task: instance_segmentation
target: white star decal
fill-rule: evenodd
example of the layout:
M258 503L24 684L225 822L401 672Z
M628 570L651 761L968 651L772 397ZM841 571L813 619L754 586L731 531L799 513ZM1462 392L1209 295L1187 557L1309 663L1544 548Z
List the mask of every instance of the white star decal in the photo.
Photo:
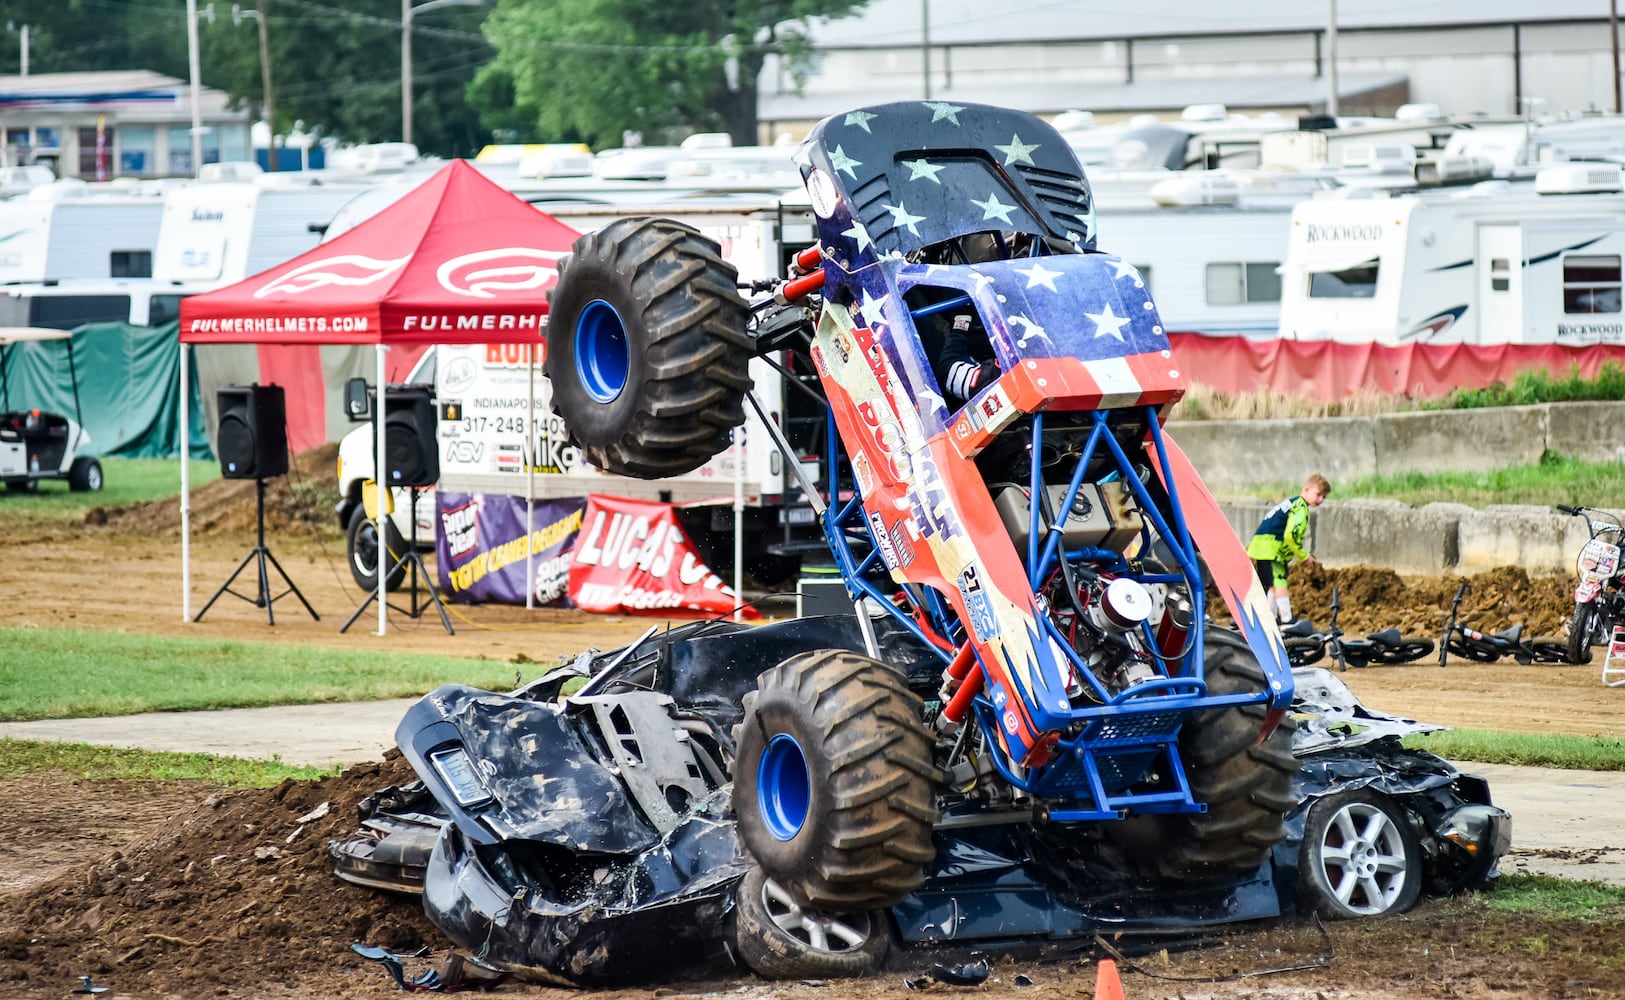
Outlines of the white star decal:
M998 145L994 147L1005 154L1004 165L1008 166L1018 163L1034 164L1030 153L1038 148L1040 144L1025 144L1021 142L1018 134L1013 134L1011 143L1007 145Z
M907 179L911 181L924 178L940 185L941 182L936 175L944 168L944 164L933 164L924 159L903 161L904 165L909 168L910 174Z
M965 109L961 106L957 106L944 102L922 102L924 106L931 109L933 113L931 123L946 119L956 126L960 125L957 119L957 114Z
M861 128L867 133L872 133L869 127L869 122L878 116L874 114L862 111L848 112L844 119L843 124L847 126L855 125Z
M838 171L845 172L856 181L856 175L853 168L862 165L862 163L846 155L842 147L838 145L830 155L831 165Z
M1137 287L1143 287L1143 283L1136 269L1124 259L1118 258L1114 270L1114 279L1132 278Z
M884 295L877 299L872 297L867 289L863 289L863 300L860 305L859 312L872 328L884 324L884 306L890 295Z
M927 217L909 214L902 203L895 206L889 205L882 206L893 215L894 227L905 227L914 235L920 235L915 223L923 220Z
M996 191L989 195L987 200L983 202L972 201L971 202L984 210L983 220L997 218L1008 225L1011 221L1009 214L1016 206L1006 205L998 201Z
M1025 348L1030 339L1048 340L1047 333L1041 326L1024 316L1014 315L1009 318L1009 323L1012 328L1019 327L1021 332L1017 339L1017 347Z
M1065 272L1051 271L1043 267L1041 263L1035 262L1032 268L1024 270L1016 268L1016 273L1024 275L1027 279L1026 288L1030 289L1035 287L1042 286L1053 292L1058 291L1054 280Z
M1116 316L1109 301L1101 314L1083 314L1088 318L1095 321L1097 327L1095 335L1097 339L1102 336L1111 335L1120 341L1127 342L1121 328L1130 321L1127 317Z
M853 226L847 230L842 231L842 235L847 236L854 240L860 253L867 249L872 243L868 233L861 223L854 220Z

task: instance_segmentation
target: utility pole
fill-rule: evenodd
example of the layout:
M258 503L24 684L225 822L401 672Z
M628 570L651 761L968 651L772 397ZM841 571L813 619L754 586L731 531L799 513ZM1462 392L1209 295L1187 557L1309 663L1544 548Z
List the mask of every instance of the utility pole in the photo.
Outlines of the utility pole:
M922 0L922 45L921 43L923 74L923 100L931 100L930 38L929 24L930 20L930 0Z
M1327 113L1335 118L1339 113L1339 88L1338 73L1336 0L1328 0L1327 53L1327 66L1328 88Z
M257 8L258 36L261 64L264 107L264 116L269 129L269 144L268 155L272 172L277 169L277 158L275 140L274 103L272 84L272 69L269 49L267 12L268 0L258 0Z
M198 13L196 0L187 0L187 23L190 84L189 89L191 117L191 157L194 177L198 176L202 166L203 144L200 103L201 99L199 39L197 21Z
M1621 71L1621 59L1618 21L1617 0L1610 0L1610 32L1612 57L1614 108L1616 115L1625 112L1625 104L1622 104Z
M412 0L402 0L401 84L402 104L402 142L411 144L413 129L412 102L412 44L411 40Z

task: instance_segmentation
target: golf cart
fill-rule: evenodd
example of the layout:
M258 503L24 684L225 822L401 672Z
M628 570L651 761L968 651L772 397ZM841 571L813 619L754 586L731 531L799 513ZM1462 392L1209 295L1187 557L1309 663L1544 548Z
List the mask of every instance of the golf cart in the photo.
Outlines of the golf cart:
M75 406L75 418L38 409L13 409L6 369L6 348L24 342L68 339L72 331L39 328L0 328L0 479L10 491L32 492L43 479L67 479L71 491L99 491L103 484L102 469L97 459L77 454L91 441L81 422L76 375L70 348L68 355Z

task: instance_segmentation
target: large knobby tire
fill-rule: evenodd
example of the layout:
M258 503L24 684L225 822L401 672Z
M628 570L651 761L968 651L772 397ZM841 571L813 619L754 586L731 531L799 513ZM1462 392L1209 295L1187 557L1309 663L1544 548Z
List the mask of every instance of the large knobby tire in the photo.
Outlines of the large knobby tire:
M737 270L721 258L718 245L687 225L664 219L626 218L577 239L550 296L545 372L551 382L552 410L564 419L569 439L592 465L612 473L653 480L690 472L729 446L731 429L744 422L743 400L751 385L748 367L752 343L745 331L749 309L736 287Z
M924 882L924 866L935 856L931 830L937 818L932 736L921 720L922 704L899 671L879 661L844 650L818 650L792 657L759 675L758 689L744 696L744 718L735 731L737 750L732 797L741 842L764 871L800 907L837 914L890 908Z
M1287 715L1264 741L1258 741L1268 709L1261 703L1214 709L1194 715L1181 728L1179 748L1193 796L1208 807L1206 812L1143 816L1114 825L1114 832L1133 865L1143 874L1162 880L1200 881L1224 878L1257 868L1287 833L1283 819L1298 803L1291 786L1299 765L1291 750L1296 721ZM1230 630L1209 627L1206 633L1205 677L1210 695L1264 691L1266 680L1246 641Z
M1314 801L1308 811L1300 854L1298 887L1300 912L1316 912L1330 919L1352 919L1406 912L1416 901L1421 891L1423 862L1419 841L1402 810L1386 796L1365 789L1328 795Z
M869 911L832 915L802 908L758 867L753 867L743 878L736 893L734 941L739 958L750 970L767 979L801 980L864 976L877 970L889 947L889 930L884 912Z
M376 591L378 556L376 526L360 505L351 512L346 531L346 546L347 558L353 578L358 587L364 591ZM402 586L406 573L406 565L395 561L406 552L407 543L401 536L390 519L384 518L385 534L389 551L386 561L386 588L391 591L397 590Z
M1597 630L1597 620L1600 614L1596 602L1576 603L1575 610L1569 624L1566 647L1566 662L1573 664L1586 664L1591 662L1593 655L1591 649L1593 633Z

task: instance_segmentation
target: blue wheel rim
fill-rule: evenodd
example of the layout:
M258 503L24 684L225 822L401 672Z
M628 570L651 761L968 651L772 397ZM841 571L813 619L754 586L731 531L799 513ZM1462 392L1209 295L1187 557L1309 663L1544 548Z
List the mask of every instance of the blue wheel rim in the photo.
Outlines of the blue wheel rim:
M595 300L586 306L577 320L574 337L574 354L579 382L590 397L599 403L609 403L618 398L626 387L630 365L629 343L624 323L615 308L603 300Z
M784 734L773 736L764 750L758 766L757 783L758 809L769 832L780 841L792 840L803 829L810 811L811 789L810 774L804 752L794 737Z

